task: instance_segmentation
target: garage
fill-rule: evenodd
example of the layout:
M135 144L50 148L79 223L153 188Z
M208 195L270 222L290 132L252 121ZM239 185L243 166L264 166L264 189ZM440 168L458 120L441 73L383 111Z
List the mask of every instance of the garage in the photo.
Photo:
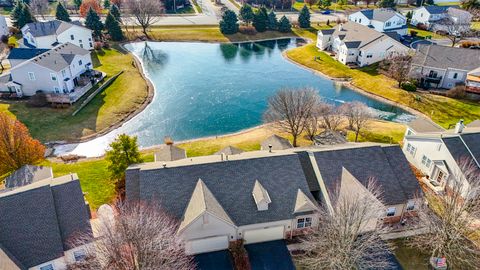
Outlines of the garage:
M261 229L252 230L249 230L245 231L244 236L245 244L250 244L259 242L263 242L275 240L284 239L284 226L278 226L274 227L270 227Z
M186 253L191 254L196 254L209 252L222 250L227 249L229 244L228 240L228 236L224 235L225 236L218 236L199 239L187 241L185 246L186 252Z

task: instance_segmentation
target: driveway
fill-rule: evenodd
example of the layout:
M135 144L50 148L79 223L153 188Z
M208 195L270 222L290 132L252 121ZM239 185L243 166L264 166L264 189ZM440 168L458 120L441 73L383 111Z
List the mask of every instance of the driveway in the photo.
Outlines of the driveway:
M202 270L233 270L233 264L231 256L228 250L223 250L221 251L212 252L195 255L195 261L197 264L197 269Z
M294 265L290 254L284 241L285 240L276 240L278 241L273 241L254 244L245 245L248 255L252 270L296 270Z

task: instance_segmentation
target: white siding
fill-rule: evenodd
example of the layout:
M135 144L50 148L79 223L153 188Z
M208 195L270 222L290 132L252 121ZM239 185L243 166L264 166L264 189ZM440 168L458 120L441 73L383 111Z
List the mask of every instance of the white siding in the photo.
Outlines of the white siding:
M74 26L69 29L60 34L59 34L57 38L59 43L65 43L69 42L73 44L88 50L92 50L93 48L93 42L92 31L86 28L78 26ZM73 40L72 38L73 35Z

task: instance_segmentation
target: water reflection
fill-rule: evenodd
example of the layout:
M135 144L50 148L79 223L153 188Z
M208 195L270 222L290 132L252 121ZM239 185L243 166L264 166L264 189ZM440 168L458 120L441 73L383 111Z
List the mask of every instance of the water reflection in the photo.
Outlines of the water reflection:
M163 51L159 49L155 49L150 46L148 42L145 42L145 45L141 52L141 56L144 64L146 64L148 69L151 69L160 68L168 64L168 54L164 53Z
M235 44L223 43L219 45L220 50L222 54L222 55L226 61L226 62L230 62L234 59L235 59L239 51L238 44Z

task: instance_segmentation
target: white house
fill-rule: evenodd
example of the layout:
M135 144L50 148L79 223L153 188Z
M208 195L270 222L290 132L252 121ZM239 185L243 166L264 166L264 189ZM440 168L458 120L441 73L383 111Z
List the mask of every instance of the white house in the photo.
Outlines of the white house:
M72 244L72 237L80 235L87 236L92 234L88 204L85 203L83 194L77 174L72 174L54 178L51 172L51 168L31 166L24 166L6 180L8 188L0 190L0 269L11 270L22 270L26 269L35 270L65 270L68 263L72 263L81 260L85 257L85 246Z
M360 67L372 64L380 61L393 54L403 54L408 52L408 48L397 40L393 38L387 33L381 33L369 27L351 21L344 24L340 24L331 29L322 30L318 31L317 42L317 47L323 51L331 51L334 55L335 59L344 64L351 64L360 66Z
M9 30L6 20L5 16L0 15L0 36L8 36L9 34Z
M353 13L348 16L349 21L358 23L372 28L379 32L395 32L402 36L407 35L408 31L407 26L407 21L406 17L392 9L380 8L378 9L369 9L363 10Z
M94 43L92 33L93 31L81 25L81 22L66 22L58 20L52 20L52 21L28 23L21 29L23 37L23 39L20 46L26 48L53 48L59 44L63 44L68 42L87 50L92 50L94 47Z
M425 175L424 182L433 190L440 193L446 191L448 180L456 180L462 172L461 162L473 162L480 172L480 150L479 146L480 138L480 126L478 122L464 125L463 121L458 122L454 129L446 130L436 125L425 119L418 119L410 123L405 135L403 150L408 160Z
M382 216L381 221L388 223L394 223L407 216L415 207L414 199L420 188L399 146L386 147L370 145L347 144L333 148L315 148L276 150L265 150L227 155L216 155L133 165L126 170L126 200L131 201L151 201L157 200L168 213L181 222L177 232L186 244L186 250L190 255L228 249L231 242L243 240L245 244L250 244L290 238L297 235L309 232L309 228L318 226L318 210L321 205L331 207L339 185L344 194L354 190L366 190L365 186L371 177L376 178L384 191L385 199L381 204L375 205Z
M4 75L3 77L9 76L10 80L6 84L7 88L10 92L17 93L17 96L33 96L36 92L40 90L47 94L64 95L74 102L80 98L85 92L91 88L91 81L90 74L93 67L90 52L70 43L65 43L48 50L13 49L9 61L13 64L9 74Z
M415 26L419 24L424 24L429 30L436 31L444 31L448 32L455 31L468 31L471 26L472 15L467 11L458 8L445 6L422 6L414 10L412 15L411 24ZM451 25L456 25L455 27L451 27Z

